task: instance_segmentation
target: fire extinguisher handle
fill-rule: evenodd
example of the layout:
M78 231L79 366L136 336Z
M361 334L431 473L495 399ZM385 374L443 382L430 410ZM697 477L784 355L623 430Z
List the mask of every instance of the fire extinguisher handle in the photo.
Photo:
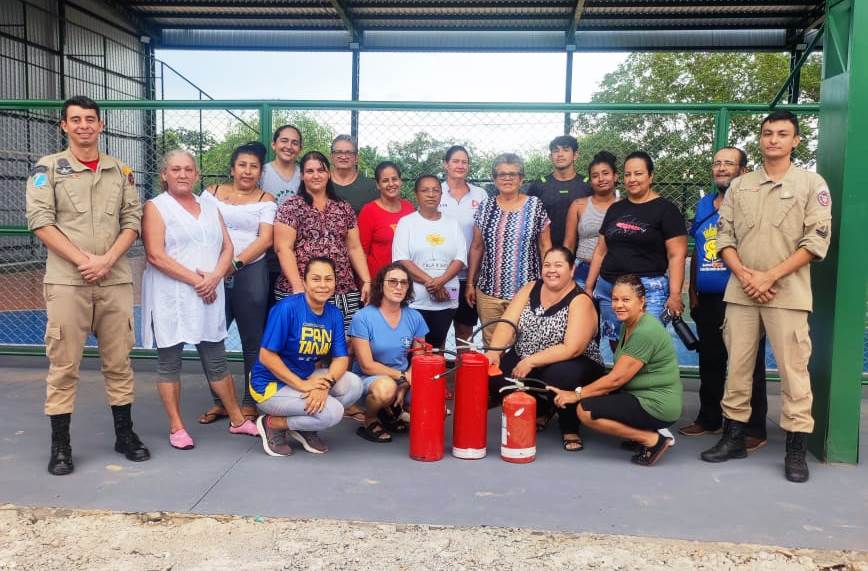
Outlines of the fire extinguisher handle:
M472 332L468 340L461 339L460 341L469 347L475 348L480 351L506 351L512 348L518 340L520 333L515 323L506 319L498 318L483 323ZM505 323L512 327L514 331L513 339L508 345L501 347L490 346L483 343L478 345L472 341L478 334L488 327L498 323Z

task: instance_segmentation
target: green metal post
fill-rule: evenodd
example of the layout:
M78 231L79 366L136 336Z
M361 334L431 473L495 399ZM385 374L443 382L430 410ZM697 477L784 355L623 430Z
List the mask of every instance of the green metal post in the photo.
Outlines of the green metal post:
M716 152L729 144L730 113L728 108L724 107L718 110L716 114L715 129L715 135L714 152Z
M273 121L273 111L271 106L267 104L262 104L259 109L259 122L260 140L267 150L269 160L273 159L273 151L271 145L272 141Z
M866 265L864 261L864 228L868 215L868 193L864 193L864 183L868 178L868 72L868 0L830 0L827 4L819 127L818 170L828 182L832 196L833 218L832 233L833 241L826 260L813 266L815 298L812 324L814 351L811 366L816 427L809 443L810 449L821 459L832 462L858 463L861 394L860 389L866 306Z

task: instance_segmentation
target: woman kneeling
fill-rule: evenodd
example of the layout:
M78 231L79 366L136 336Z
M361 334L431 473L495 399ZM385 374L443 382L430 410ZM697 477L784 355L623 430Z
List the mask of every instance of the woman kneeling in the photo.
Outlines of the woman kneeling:
M266 453L272 456L289 456L292 451L286 436L294 437L308 452L320 454L329 451L317 432L340 423L345 407L355 403L363 392L359 377L347 370L349 362L341 311L335 306L326 302L334 293L336 280L334 263L329 258L313 258L304 269L304 293L291 294L272 307L262 340L262 346L251 376L250 391L264 415L257 418L257 426ZM331 357L329 368L316 369L316 362Z
M680 380L677 356L671 338L658 320L644 311L645 291L640 279L633 275L623 275L615 280L612 292L612 308L622 326L616 349L614 366L610 372L589 385L569 391L548 387L555 395L555 404L563 408L577 402L577 414L581 423L597 431L627 439L639 445L639 450L632 458L633 463L649 466L655 463L671 444L671 439L658 432L674 423L681 415L683 387Z
M355 314L349 330L356 360L354 371L361 376L366 396L364 425L356 431L361 437L374 442L390 442L392 438L387 429L397 432L406 432L407 424L395 417L392 408L402 404L410 386L411 378L407 355L415 340L423 338L429 330L420 312L407 306L413 298L412 282L409 272L399 263L395 262L383 267L376 275L371 288L370 304Z

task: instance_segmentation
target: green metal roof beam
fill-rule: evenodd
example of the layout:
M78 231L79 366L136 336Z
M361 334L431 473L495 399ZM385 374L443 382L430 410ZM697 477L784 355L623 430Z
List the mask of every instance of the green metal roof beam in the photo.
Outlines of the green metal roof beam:
M770 108L777 108L779 103L787 91L790 85L800 73L803 66L813 51L814 48L823 34L824 26L821 26L818 30L799 60L770 104Z

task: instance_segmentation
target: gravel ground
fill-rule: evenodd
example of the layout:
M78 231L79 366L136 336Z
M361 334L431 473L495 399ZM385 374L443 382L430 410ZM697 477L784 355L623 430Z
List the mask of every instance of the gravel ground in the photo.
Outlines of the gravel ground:
M104 570L372 569L377 571L404 570L614 569L707 570L751 569L756 570L868 570L868 552L800 550L741 544L713 543L585 534L561 534L519 529L479 527L475 528L264 518L215 517L157 513L145 514L39 508L21 508L9 505L0 507L0 569L66 570L71 569Z

